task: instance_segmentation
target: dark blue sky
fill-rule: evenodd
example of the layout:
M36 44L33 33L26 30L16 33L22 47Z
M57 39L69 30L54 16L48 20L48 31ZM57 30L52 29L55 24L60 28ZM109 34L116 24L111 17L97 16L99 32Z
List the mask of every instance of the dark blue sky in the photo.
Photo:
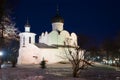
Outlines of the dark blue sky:
M82 34L93 37L99 41L104 39L106 37L112 37L116 35L120 30L120 1L118 0L20 0L15 10L14 9L14 14L16 25L22 33L24 30L24 26L26 22L27 17L29 18L29 22L31 26L31 31L37 33L38 36L39 34L40 36L41 32L46 31L50 32L52 29L51 23L51 19L56 13L56 7L58 3L61 16L64 18L65 22L64 29L68 30L70 32L74 32L78 34Z

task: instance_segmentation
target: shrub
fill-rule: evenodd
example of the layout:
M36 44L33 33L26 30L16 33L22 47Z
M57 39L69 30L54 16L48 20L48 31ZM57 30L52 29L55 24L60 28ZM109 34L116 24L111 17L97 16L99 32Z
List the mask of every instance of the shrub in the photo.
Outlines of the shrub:
M44 59L44 57L40 64L42 69L45 69L46 67L46 61Z

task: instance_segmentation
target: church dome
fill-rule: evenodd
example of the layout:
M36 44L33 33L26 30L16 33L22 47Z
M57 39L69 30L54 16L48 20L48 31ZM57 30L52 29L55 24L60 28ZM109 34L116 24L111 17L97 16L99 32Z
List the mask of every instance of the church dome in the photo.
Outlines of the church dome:
M53 22L51 23L59 22L64 23L64 19L58 14L55 14L57 15L53 17L51 21Z

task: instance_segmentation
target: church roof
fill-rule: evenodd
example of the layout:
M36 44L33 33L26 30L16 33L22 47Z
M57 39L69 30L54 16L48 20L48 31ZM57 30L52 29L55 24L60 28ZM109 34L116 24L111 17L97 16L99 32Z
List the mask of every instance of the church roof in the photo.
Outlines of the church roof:
M78 47L67 45L56 45L54 44L50 46L46 44L42 43L35 43L36 46L40 48L56 48L60 47L67 48L76 48Z
M50 46L46 44L42 43L35 43L36 46L40 48L58 48L55 46Z
M77 46L65 45L53 45L53 46L66 48L77 48L79 46L75 47Z

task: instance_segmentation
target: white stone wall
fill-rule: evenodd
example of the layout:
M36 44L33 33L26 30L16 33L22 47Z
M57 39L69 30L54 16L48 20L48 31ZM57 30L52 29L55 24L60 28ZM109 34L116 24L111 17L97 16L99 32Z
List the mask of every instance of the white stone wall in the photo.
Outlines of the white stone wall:
M21 47L19 50L18 64L38 64L42 61L43 57L47 62L47 64L56 63L64 60L61 58L61 57L64 51L62 50L64 49L52 48L39 48L32 44L30 44L26 47Z
M77 43L77 35L75 33L71 33L71 35L68 31L64 30L59 33L58 31L51 31L50 33L46 32L45 35L43 32L39 38L39 43L44 43L48 45L54 45L52 44L60 45L64 45L65 41L67 45L69 45L74 46L72 45L77 46L78 46Z
M40 49L34 45L32 44L27 45L29 46L21 47L19 50L19 55L18 60L18 64L39 64L40 62L41 56L39 55L40 53Z
M62 61L64 60L60 57L61 54L59 49L50 49L40 48L41 58L42 56L41 61L43 58L47 61L47 65L48 64L56 63Z
M31 37L31 44L34 44L35 42L35 35L37 34L33 33L30 33L24 32L19 34L20 38L20 47L25 46L27 46L29 43L29 37ZM25 41L25 42L24 43L24 41Z
M62 31L63 30L63 26L64 24L60 22L54 22L56 23L52 23L52 28L54 32L54 30L58 31Z
M28 26L29 27L26 26L25 28L25 32L30 32L30 27Z

